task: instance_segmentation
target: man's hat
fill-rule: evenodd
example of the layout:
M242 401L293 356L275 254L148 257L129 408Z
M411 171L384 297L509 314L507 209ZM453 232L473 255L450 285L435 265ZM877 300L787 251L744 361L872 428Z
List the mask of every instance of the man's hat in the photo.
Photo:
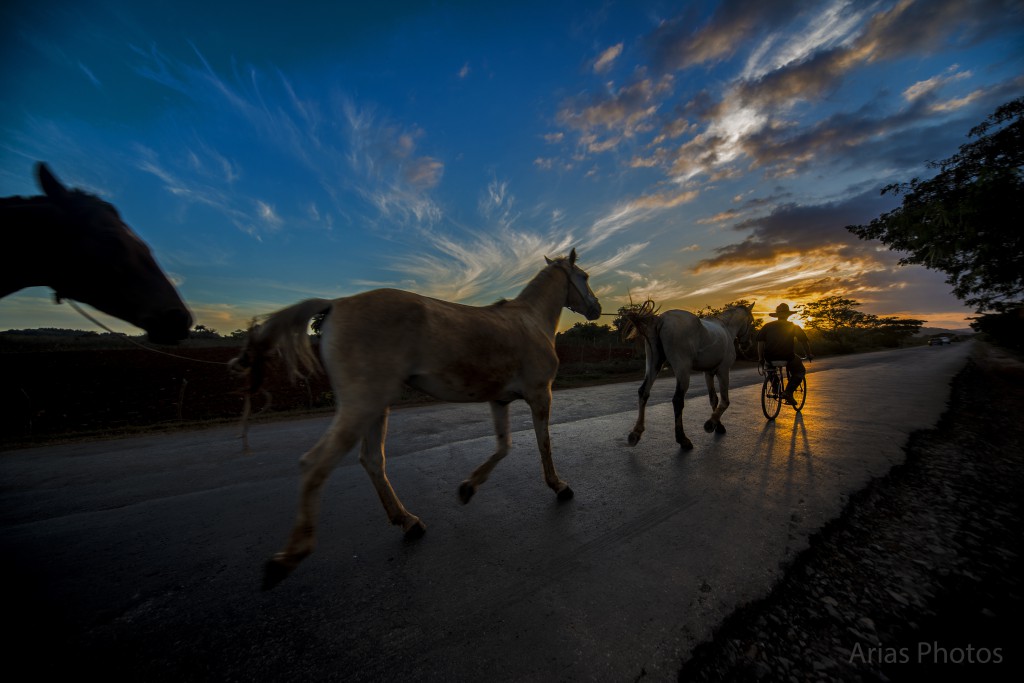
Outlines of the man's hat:
M782 303L777 306L775 313L769 313L769 317L774 317L782 319L788 318L792 313L789 308L788 304Z

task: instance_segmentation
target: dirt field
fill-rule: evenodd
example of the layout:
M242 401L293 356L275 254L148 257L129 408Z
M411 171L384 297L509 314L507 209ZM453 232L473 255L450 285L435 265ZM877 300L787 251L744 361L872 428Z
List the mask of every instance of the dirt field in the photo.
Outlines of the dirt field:
M114 435L157 426L171 427L209 421L238 419L243 407L242 383L229 375L225 363L238 353L238 347L226 345L167 348L175 357L135 347L123 349L81 349L36 345L31 349L0 349L0 447L23 445L64 436ZM610 375L621 379L642 378L642 357L629 348L596 348L588 346L559 347L561 367L556 387L606 380ZM311 377L308 382L290 383L279 373L270 373L265 386L273 398L266 414L329 409L334 405L330 387L324 374ZM402 402L422 402L428 398L409 389ZM257 400L254 411L263 405Z

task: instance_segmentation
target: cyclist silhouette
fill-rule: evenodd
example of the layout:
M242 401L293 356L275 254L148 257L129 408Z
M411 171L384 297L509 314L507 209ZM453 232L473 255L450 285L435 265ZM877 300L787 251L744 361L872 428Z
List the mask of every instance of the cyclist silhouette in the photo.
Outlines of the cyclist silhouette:
M784 400L791 405L796 405L791 391L805 378L806 370L795 350L796 341L800 343L808 360L813 359L808 339L803 329L787 320L792 313L787 303L780 303L775 312L768 315L779 319L768 323L759 330L756 337L758 358L759 364L763 365L765 360L785 362L790 376L784 391Z

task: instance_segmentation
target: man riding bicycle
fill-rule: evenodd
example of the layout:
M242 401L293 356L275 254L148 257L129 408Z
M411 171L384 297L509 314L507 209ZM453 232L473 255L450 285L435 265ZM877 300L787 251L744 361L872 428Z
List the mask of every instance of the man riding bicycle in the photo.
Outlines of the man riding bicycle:
M804 354L809 361L813 358L807 337L802 328L787 320L792 313L786 303L780 303L775 312L768 315L779 319L763 326L756 336L758 359L760 365L764 365L765 360L785 362L790 377L783 392L786 403L796 406L793 396L793 389L798 386L806 374L806 370L795 350L795 343L799 342L804 350Z

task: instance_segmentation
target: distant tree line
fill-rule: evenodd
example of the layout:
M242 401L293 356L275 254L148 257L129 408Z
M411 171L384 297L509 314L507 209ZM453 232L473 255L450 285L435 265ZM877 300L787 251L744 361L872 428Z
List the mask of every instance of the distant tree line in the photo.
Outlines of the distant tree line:
M798 310L806 322L808 333L819 340L816 348L841 353L872 347L894 347L903 345L920 332L924 321L918 320L879 316L857 310L862 304L852 299L839 296L831 296L806 304ZM557 334L556 343L560 345L604 347L609 348L632 346L633 342L624 341L623 334L626 324L625 313L643 304L632 304L619 308L610 325L591 322L578 322L568 329ZM53 339L89 342L93 345L106 342L115 343L122 335L109 333L56 328L40 328L20 330L9 330L2 334L40 340ZM241 343L248 334L247 330L238 329L226 335L199 323L189 334L189 340L214 343ZM729 307L740 305L747 306L752 303L744 298L720 306L706 305L693 312L701 318L716 317ZM315 336L319 334L323 316L317 316L310 325ZM766 321L756 318L754 327L758 328Z
M797 310L805 321L806 330L813 332L836 352L843 353L866 347L900 347L921 331L924 321L910 318L884 317L856 310L862 303L835 294L804 305ZM814 348L821 348L820 342Z
M805 326L816 352L846 353L874 348L893 348L909 344L921 331L924 320L877 315L860 311L861 303L851 298L835 295L822 298L804 305L796 310L805 321ZM592 322L577 322L570 328L558 334L556 340L558 344L575 345L611 346L624 344L621 331L625 328L625 313L643 304L630 304L619 309L611 325ZM716 317L731 306L748 306L753 302L741 299L720 306L706 305L692 312L702 318ZM766 321L762 318L755 318L755 329L759 329Z

